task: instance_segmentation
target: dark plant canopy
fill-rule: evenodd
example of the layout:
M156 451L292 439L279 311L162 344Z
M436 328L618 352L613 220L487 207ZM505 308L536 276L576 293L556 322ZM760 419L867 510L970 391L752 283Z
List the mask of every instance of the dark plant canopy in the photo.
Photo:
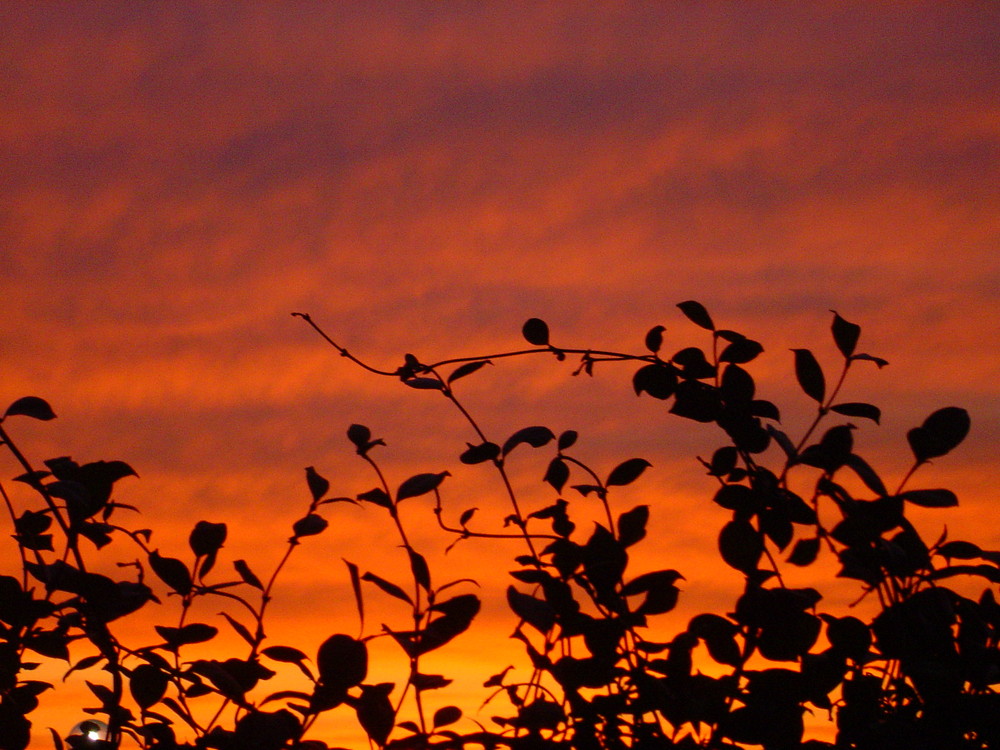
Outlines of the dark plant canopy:
M887 362L858 350L861 328L833 313L832 336L841 360L839 372L826 374L810 349L792 349L795 378L816 414L802 436L785 433L778 404L759 396L750 368L763 350L761 343L718 325L701 303L686 300L677 307L705 335L706 345L665 354L665 326L650 328L638 354L564 346L541 319L528 319L521 332L530 348L426 363L408 353L397 368L385 371L363 363L333 341L307 314L299 316L343 356L370 372L443 397L466 418L473 440L454 445L456 460L498 474L510 509L500 529L477 523L476 509L447 506L449 471L430 471L392 482L378 457L386 444L363 424L347 428L347 442L374 477L374 487L352 497L337 496L317 468L306 468L309 503L292 526L279 564L265 575L254 560L221 561L228 526L203 520L193 525L186 553L159 549L150 530L123 527L113 487L135 471L121 460L80 464L66 456L35 464L13 438L18 419L55 419L49 403L33 395L15 400L0 419L0 437L28 493L3 492L21 567L0 578L0 750L25 750L32 736L31 714L53 685L31 677L39 662L75 658L66 675L82 674L93 696L85 710L96 720L68 738L51 731L53 747L248 750L322 750L328 747L313 729L318 717L331 711L354 719L374 746L396 750L453 749L800 748L1000 748L1000 610L993 591L1000 580L1000 553L965 540L925 539L907 515L909 507L946 508L958 504L952 490L918 485L916 470L958 448L971 427L967 411L952 405L932 412L906 435L913 466L894 488L856 451L855 434L861 424L878 425L882 411L871 403L842 401L839 394L848 374ZM577 361L573 374L624 366L642 403L705 426L722 444L700 463L717 487L712 500L729 514L718 534L718 555L744 579L742 593L725 611L697 613L680 632L667 632L658 617L677 607L683 570L636 570L632 549L645 542L653 503L617 508L617 488L641 482L652 464L644 457L626 457L610 467L589 466L574 451L578 433L529 424L507 436L488 436L458 395L465 377L487 377L503 359L536 356ZM409 577L395 582L345 560L361 630L357 636L334 632L320 644L270 642L264 631L273 588L290 555L324 530L341 502L372 506L396 532ZM481 597L502 597L527 660L517 668L483 664L488 720L453 704L426 712L423 695L449 688L448 676L426 672L424 657L465 636L481 609ZM436 521L453 546L507 539L518 548L508 583L494 592L456 575L444 581L410 540L398 506L421 495L433 498ZM821 589L790 587L782 573L828 560L875 605L870 619L825 610ZM553 501L530 508L506 468L514 453L537 452ZM369 644L380 637L398 648L409 667L393 682L371 682ZM150 604L163 604L154 643L127 643L129 617ZM98 554L115 537L133 544L140 559L122 561L118 577L96 572ZM222 627L239 635L243 649L211 659L192 658L189 647L214 640ZM365 613L380 598L399 600L411 615L372 632ZM828 714L836 725L834 741L806 740L805 715ZM581 498L600 504L601 522L578 526L573 514ZM297 675L301 688L268 693L267 683L280 670ZM193 622L194 604L207 599L223 611L214 622Z

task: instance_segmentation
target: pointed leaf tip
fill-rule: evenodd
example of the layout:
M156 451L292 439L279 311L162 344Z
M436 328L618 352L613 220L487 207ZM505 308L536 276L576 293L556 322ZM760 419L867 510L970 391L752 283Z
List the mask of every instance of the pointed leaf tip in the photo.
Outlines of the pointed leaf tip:
M714 331L715 327L713 322L705 307L699 302L692 300L680 302L677 306L691 322L707 330Z
M850 359L853 355L860 335L861 329L859 325L846 321L835 311L831 311L834 315L834 319L832 325L832 332L835 343L842 354L846 359Z
M630 484L634 481L651 465L647 460L640 458L632 458L620 464L612 470L606 482L606 486L622 486Z
M792 349L795 359L795 368L796 376L800 386L806 394L821 404L825 397L825 379L820 365L810 350L806 349Z

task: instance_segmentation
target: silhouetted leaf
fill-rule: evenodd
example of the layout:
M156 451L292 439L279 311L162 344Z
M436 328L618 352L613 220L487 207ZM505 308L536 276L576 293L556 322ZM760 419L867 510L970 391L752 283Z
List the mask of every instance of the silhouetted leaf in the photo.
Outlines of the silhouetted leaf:
M569 469L565 461L561 457L556 456L549 462L543 481L551 485L557 492L561 492L562 489L569 477Z
M472 465L494 460L500 456L500 447L494 443L490 442L486 442L478 445L467 444L468 448L460 455L460 460L463 464Z
M830 473L834 472L841 468L849 459L853 446L852 425L837 425L826 431L818 444L812 445L803 450L799 458L800 462L810 466L821 468Z
M739 571L749 574L756 570L760 558L763 552L763 543L760 535L747 520L737 519L726 524L721 531L718 542L719 549L723 559L727 564Z
M428 592L431 586L429 569L426 561L424 557L410 547L406 547L414 580L423 588Z
M458 635L466 631L480 608L480 601L474 594L464 594L436 603L428 608L429 612L439 613L440 616L434 617L421 632L396 632L384 627L386 631L396 640L409 656L414 657L434 650L444 645Z
M735 341L727 345L719 356L719 361L737 364L744 364L750 362L763 352L763 347L759 342L749 339L744 338Z
M439 379L431 377L413 377L402 380L404 384L414 389L421 390L443 390L443 384Z
M739 632L738 626L726 618L708 613L695 616L689 623L687 632L703 640L708 648L710 656L718 663L733 666L739 665L742 661L740 649L735 639L735 635Z
M898 497L909 502L922 507L935 508L953 507L958 505L958 499L954 492L946 489L929 489L925 490L910 490L899 494Z
M845 358L848 359L854 354L855 348L860 335L861 330L860 326L849 322L840 317L834 310L834 319L832 325L832 332L834 340L838 348Z
M559 435L557 443L557 447L560 452L568 449L576 443L579 434L573 430L566 430Z
M634 458L625 461L614 468L609 475L606 481L606 486L622 486L630 484L638 478L651 464L644 459L638 458Z
M473 515L478 509L477 506L469 509L464 510L460 516L459 520L459 524L464 527L471 519Z
M705 307L700 303L693 300L678 303L678 307L690 321L703 328L712 331L716 330L714 324Z
M261 653L271 659L285 663L300 663L308 658L306 654L297 648L279 645L275 645L263 649Z
M723 446L715 451L709 464L709 474L712 476L724 477L730 474L736 466L738 455L737 449L733 446Z
M295 538L310 536L319 534L327 528L328 522L320 515L314 513L310 513L305 516L297 520L293 525L293 534Z
M851 361L872 361L880 369L889 364L887 360L867 354L856 354L850 357Z
M201 623L191 623L179 628L164 626L153 626L158 634L165 640L172 650L176 650L179 646L205 642L214 638L218 631L214 626Z
M244 582L258 589L263 590L263 586L259 578L251 570L245 560L242 559L234 561L234 567Z
M661 570L640 575L628 582L622 589L622 593L627 596L645 594L645 599L634 611L638 614L661 614L671 611L676 605L679 593L676 582L681 576L676 570Z
M159 668L149 664L139 664L132 672L129 678L129 689L132 696L141 709L147 709L158 702L164 695L169 682L168 675Z
M555 624L555 613L549 603L518 591L514 586L509 586L507 590L507 600L511 609L518 617L526 622L543 634L548 633Z
M307 484L314 502L320 501L328 491L330 485L329 481L317 473L313 467L309 465L306 469Z
M397 585L370 572L366 572L361 578L362 580L372 582L386 593L411 605L413 602L409 595L401 588Z
M68 638L63 632L48 631L36 631L25 638L25 647L36 653L51 658L69 661Z
M955 540L941 545L937 550L938 554L947 558L962 559L966 560L979 558L982 554L982 550L978 545L965 541Z
M252 647L256 647L258 644L249 631L244 625L225 612L218 613L225 618L236 632Z
M730 364L724 369L720 386L720 394L723 401L729 406L741 410L748 409L753 400L755 392L755 384L753 379L747 371L734 364Z
M714 365L708 361L703 350L697 347L687 347L675 353L671 359L672 363L678 367L681 376L686 379L695 380L710 378L715 375L716 369Z
M447 381L450 384L456 380L467 376L477 371L487 364L493 364L488 360L479 360L462 364L458 367L448 376Z
M669 411L673 414L702 423L714 422L719 416L721 409L721 401L719 396L718 389L705 383L691 380L679 382L676 392L676 398Z
M768 400L754 399L750 405L750 412L752 416L768 419L780 422L780 412L775 404Z
M435 729L455 723L462 717L462 711L458 707L452 706L446 706L436 711L433 716L432 723L434 729Z
M835 412L846 416L871 419L877 424L880 424L881 412L879 408L871 404L859 402L846 402L831 406L831 410Z
M524 323L522 330L522 334L529 343L536 346L549 346L549 330L547 324L539 318L531 318Z
M525 443L535 448L542 447L555 438L555 436L549 428L542 426L531 426L519 430L509 437L502 447L501 454L504 456L508 455L514 448L521 444Z
M342 558L343 561L348 569L357 608L362 629L364 625L364 613L363 598L361 589L359 571L357 565Z
M637 396L644 392L659 400L665 400L674 394L677 386L677 372L673 366L666 364L650 364L639 368L633 377L633 387Z
M392 729L395 718L395 712L389 698L393 685L389 683L384 683L377 685L365 685L361 687L362 693L357 703L356 710L359 722L374 743L380 746L385 744Z
M618 519L618 531L620 544L626 548L642 540L646 535L646 527L649 517L649 505L639 505L621 514Z
M756 510L759 503L750 487L739 484L724 484L717 491L713 499L716 504L729 510L740 511Z
M11 416L23 415L37 420L46 421L56 418L56 416L48 402L41 398L33 396L27 396L18 399L9 405L4 414L4 419Z
M227 536L227 528L225 523L212 523L205 521L199 521L189 536L189 545L196 556L201 557L215 554L222 546Z
M920 427L911 429L907 434L908 441L917 461L921 463L947 454L964 440L970 429L970 420L967 410L957 407L946 407L936 411L929 416Z
M872 642L872 637L868 627L864 622L853 616L849 616L837 618L829 615L821 615L827 624L827 637L834 651L857 661L862 660L867 654Z
M365 643L343 634L335 634L326 639L319 648L316 660L320 682L331 689L347 689L361 684L367 675L368 665L368 655Z
M425 473L414 475L403 482L398 489L396 495L396 502L398 503L405 499L422 495L432 491L440 485L444 478L450 476L449 472L445 471L438 473Z
M874 492L880 497L884 497L888 495L888 491L881 479L877 474L865 460L856 454L853 453L847 457L845 464L854 470L859 477L870 490Z
M420 691L438 689L443 688L451 684L454 681L441 675L431 675L416 673L412 677L411 681L415 688Z
M150 567L159 578L176 592L183 596L189 594L192 588L191 574L184 563L176 558L162 557L158 551L152 551L149 556Z
M360 494L356 497L360 500L371 503L390 510L394 508L391 500L384 490L378 487L366 492Z
M583 565L586 576L597 592L599 598L608 601L616 583L620 581L627 564L628 556L623 546L614 537L611 532L597 523L594 531L583 550Z
M804 538L797 541L792 552L787 559L789 563L798 566L807 566L812 564L815 560L818 554L820 546L820 542L819 538Z
M665 327L661 325L657 325L650 329L646 334L644 342L647 349L655 354L661 348L663 340L663 332L665 331Z
M347 437L356 447L359 451L363 451L367 446L371 438L371 432L368 427L360 424L351 424L347 431Z
M796 377L800 386L807 395L821 404L825 397L825 381L822 370L814 355L807 349L792 349L794 356Z

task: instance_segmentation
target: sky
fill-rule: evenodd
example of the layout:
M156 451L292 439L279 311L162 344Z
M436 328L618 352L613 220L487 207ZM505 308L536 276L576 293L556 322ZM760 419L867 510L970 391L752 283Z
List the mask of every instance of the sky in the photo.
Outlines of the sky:
M339 495L354 496L376 483L344 437L348 424L364 423L388 443L379 458L394 484L419 471L452 471L445 488L446 514L480 506L485 521L502 518L502 494L493 476L457 464L471 431L440 397L366 374L341 357L291 312L307 312L337 342L374 366L393 370L410 351L424 361L521 348L521 323L540 316L559 345L640 352L646 330L664 324L667 351L709 342L675 307L699 299L721 325L760 340L766 351L755 365L761 395L780 403L790 433L806 425L810 404L794 383L790 347L808 347L832 373L838 357L829 334L831 309L863 327L861 349L889 360L889 367L861 369L846 386L845 399L876 402L885 411L881 429L859 424L858 441L887 476L900 478L909 466L904 434L939 406L963 406L973 415L968 443L921 472L924 485L954 487L962 504L954 511L916 514L932 540L942 528L1000 547L994 498L982 476L993 468L1000 429L1000 304L1000 7L993 3L842 3L416 2L168 3L0 3L0 229L0 401L41 395L60 415L54 422L10 424L35 461L56 456L129 461L141 477L120 482L119 500L139 506L161 552L182 556L188 531L200 518L230 524L226 553L275 565L291 525L309 502L302 468L315 465ZM685 572L684 616L731 601L739 577L714 559L715 534L726 518L696 460L718 446L719 435L665 414L662 405L631 393L631 372L609 365L592 379L572 377L572 362L502 361L464 381L469 407L498 441L526 424L580 431L580 455L604 471L635 455L653 463L638 484L621 490L621 509L648 502L655 520L641 562ZM275 596L275 637L321 638L358 627L342 557L389 577L401 562L384 518L346 504L327 507L332 528L298 551ZM406 521L441 576L478 567L485 597L506 587L510 547L460 545L445 557L428 501L415 500ZM493 605L440 668L488 676L518 657L502 605ZM527 453L512 467L528 505L552 501L538 481L550 454ZM75 723L81 680L70 680L36 717L40 727ZM20 472L5 458L0 482Z

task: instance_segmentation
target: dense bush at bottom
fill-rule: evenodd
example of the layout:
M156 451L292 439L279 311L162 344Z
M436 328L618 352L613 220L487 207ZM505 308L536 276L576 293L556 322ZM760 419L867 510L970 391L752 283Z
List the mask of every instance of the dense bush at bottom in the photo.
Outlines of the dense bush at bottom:
M764 347L736 331L717 328L704 306L690 300L677 306L708 342L664 355L664 327L650 329L639 354L556 346L544 321L532 318L522 328L528 349L425 363L408 353L398 368L383 371L360 361L333 341L308 315L296 314L353 365L451 401L467 421L472 437L458 452L458 462L496 472L510 508L501 528L480 526L474 510L448 507L448 471L419 473L394 486L383 471L384 442L361 424L347 429L348 443L373 476L373 489L345 498L312 466L305 471L311 501L291 529L284 557L266 576L252 560L220 561L228 527L204 520L193 525L184 559L159 552L149 530L125 528L113 488L134 469L120 460L79 463L65 456L35 463L15 440L17 419L53 419L49 402L31 395L14 401L0 420L0 441L17 466L18 491L0 484L21 569L0 577L0 750L24 750L32 740L62 748L213 748L219 750L327 749L314 730L317 717L333 711L356 720L374 746L397 750L427 748L730 748L1000 748L1000 610L992 590L1000 580L1000 553L963 540L925 539L906 515L911 506L946 508L958 504L953 491L915 485L915 471L959 446L970 428L969 415L959 407L939 408L906 435L913 466L893 488L855 448L854 431L879 424L879 407L837 398L848 372L887 364L857 350L860 328L834 313L831 335L843 364L831 384L810 349L792 350L797 384L815 406L815 418L801 437L784 433L777 404L759 397L749 368ZM644 457L627 457L608 470L590 466L573 452L578 435L533 424L500 439L488 435L458 396L465 377L488 377L484 365L537 356L576 362L573 374L593 375L596 368L628 367L636 396L684 421L704 424L725 442L701 463L717 485L713 501L731 514L718 535L718 555L745 579L742 595L724 611L696 614L682 631L665 635L656 618L676 607L683 570L634 570L629 553L646 539L650 506L615 507L616 488L637 482L650 464ZM358 637L336 632L319 644L270 642L264 628L274 586L290 556L327 528L332 503L373 505L396 531L410 576L395 582L345 562L362 623L365 604L381 597L402 600L412 611L407 622ZM489 720L470 707L425 711L424 696L449 686L449 677L424 671L423 657L464 636L481 608L480 596L504 597L526 662L491 675L497 665L483 664ZM440 533L464 544L490 544L499 537L521 541L504 591L482 590L458 575L441 584L409 537L398 508L417 496L433 496ZM31 678L37 665L53 660L67 660L67 679L85 679L93 697L84 710L94 717L69 737L31 725L33 709L52 695L51 684ZM875 612L867 621L849 613L827 612L820 589L788 587L781 572L822 559L837 561L837 576L854 581ZM539 451L553 501L542 507L527 507L506 468L513 452ZM409 666L393 683L368 682L369 641L390 638ZM127 643L130 616L158 602L164 605L155 643ZM137 552L114 578L96 571L95 559L113 538L125 539ZM214 640L222 627L232 630L245 645L226 658L191 659L189 646ZM803 741L805 713L829 713L837 725L835 742ZM579 527L572 519L580 500L600 506L602 522ZM209 598L223 611L214 623L193 621L193 604ZM281 669L298 674L300 690L268 691L268 682ZM706 675L694 655L704 651L715 665Z

